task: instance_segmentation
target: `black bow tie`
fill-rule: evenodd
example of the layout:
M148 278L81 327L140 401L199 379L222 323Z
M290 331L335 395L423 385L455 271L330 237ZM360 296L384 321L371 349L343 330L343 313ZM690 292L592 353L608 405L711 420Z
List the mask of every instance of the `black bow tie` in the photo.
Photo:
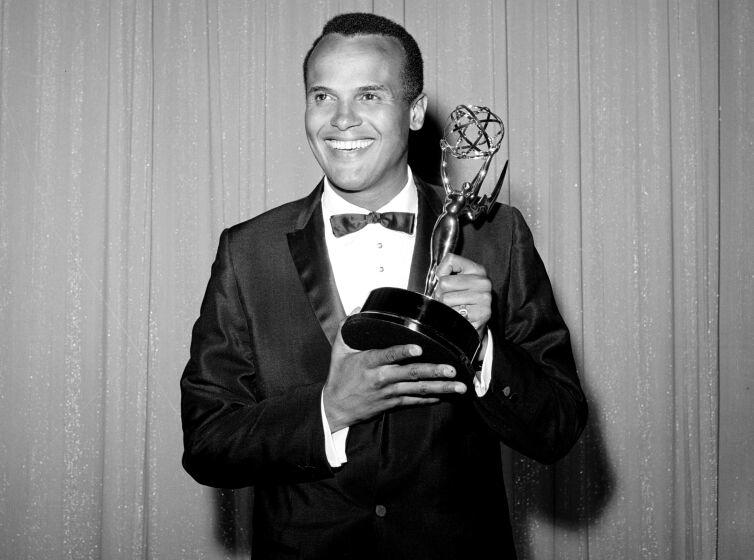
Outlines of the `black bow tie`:
M335 238L340 237L360 230L369 224L378 223L387 228L409 234L413 233L415 218L415 213L399 212L387 212L383 213L371 212L368 214L339 214L331 216L330 221Z

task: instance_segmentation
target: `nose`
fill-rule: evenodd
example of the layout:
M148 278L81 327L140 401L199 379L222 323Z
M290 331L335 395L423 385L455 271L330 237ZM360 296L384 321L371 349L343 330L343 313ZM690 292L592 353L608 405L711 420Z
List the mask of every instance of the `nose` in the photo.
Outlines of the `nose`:
M331 119L330 124L340 130L347 130L347 129L361 124L361 120L350 103L345 100L341 100L337 105L335 112Z

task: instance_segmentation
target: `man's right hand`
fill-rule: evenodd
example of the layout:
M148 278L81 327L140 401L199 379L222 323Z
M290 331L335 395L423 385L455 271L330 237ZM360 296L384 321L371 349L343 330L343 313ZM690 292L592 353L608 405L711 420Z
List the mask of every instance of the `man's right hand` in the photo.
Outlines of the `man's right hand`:
M421 356L421 347L412 344L400 345L378 350L357 351L346 345L339 331L332 348L330 369L323 393L323 403L329 426L333 432L375 416L387 410L400 406L432 404L439 401L439 396L446 394L463 394L467 388L462 382L454 381L455 371L451 366L442 364L414 363L401 365L397 362Z

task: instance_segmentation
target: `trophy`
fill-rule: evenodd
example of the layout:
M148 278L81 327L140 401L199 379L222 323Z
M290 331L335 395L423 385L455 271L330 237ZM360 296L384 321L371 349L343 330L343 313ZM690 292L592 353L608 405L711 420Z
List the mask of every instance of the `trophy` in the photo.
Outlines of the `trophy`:
M448 364L456 369L458 379L471 386L475 370L473 366L481 341L476 330L463 314L432 298L438 279L436 274L437 266L447 254L454 251L459 237L461 220L474 221L488 213L500 192L508 166L507 161L493 191L480 197L479 193L493 157L499 149L504 135L504 127L501 119L485 106L459 105L450 114L440 143L442 151L441 176L446 195L442 212L435 224L432 233L430 263L423 294L393 287L377 288L370 293L360 312L347 318L341 330L345 343L357 350L378 349L401 344L416 344L422 347L422 355L409 361ZM464 181L459 188L454 188L449 177L448 162L451 157L457 160L484 160L472 181Z

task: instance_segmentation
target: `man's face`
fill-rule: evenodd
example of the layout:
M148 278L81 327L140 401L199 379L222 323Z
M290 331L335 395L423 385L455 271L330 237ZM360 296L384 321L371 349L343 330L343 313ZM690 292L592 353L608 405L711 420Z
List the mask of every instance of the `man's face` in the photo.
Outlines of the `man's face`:
M427 98L422 94L410 104L404 99L401 78L404 56L400 43L395 39L376 35L346 36L331 34L322 38L308 62L305 123L308 140L314 155L327 177L344 198L364 208L377 209L398 193L405 184L409 129L417 130L422 127Z

